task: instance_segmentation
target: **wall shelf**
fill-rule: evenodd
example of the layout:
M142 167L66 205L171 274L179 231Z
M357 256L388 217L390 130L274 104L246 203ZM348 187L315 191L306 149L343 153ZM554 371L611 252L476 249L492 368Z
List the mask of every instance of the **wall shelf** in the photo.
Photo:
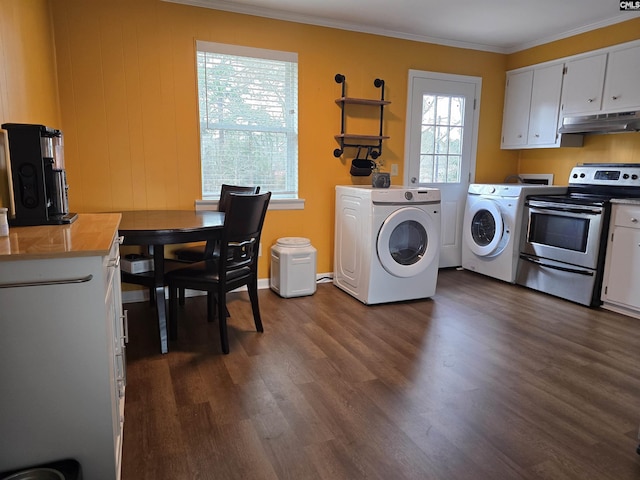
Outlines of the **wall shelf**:
M392 102L384 100L384 80L376 78L374 81L374 86L380 89L381 94L379 99L355 98L346 96L346 79L344 75L336 73L335 82L342 85L341 97L334 101L341 107L341 134L334 136L340 145L340 148L335 149L333 153L336 158L341 156L344 152L346 148L355 148L359 151L364 149L367 153L367 158L377 159L382 154L382 141L391 137L383 135L383 123L384 107ZM345 123L347 112L346 105L359 105L379 107L379 135L345 133Z

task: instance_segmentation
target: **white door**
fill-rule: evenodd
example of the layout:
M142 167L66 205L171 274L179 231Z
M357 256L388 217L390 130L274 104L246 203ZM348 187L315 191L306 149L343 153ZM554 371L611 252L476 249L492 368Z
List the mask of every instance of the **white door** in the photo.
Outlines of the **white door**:
M475 161L477 146L477 126L479 115L481 78L465 76L410 70L409 75L407 121L405 151L405 185L440 188L441 194L441 217L442 221L441 238L440 267L461 266L462 223L468 187L475 174Z

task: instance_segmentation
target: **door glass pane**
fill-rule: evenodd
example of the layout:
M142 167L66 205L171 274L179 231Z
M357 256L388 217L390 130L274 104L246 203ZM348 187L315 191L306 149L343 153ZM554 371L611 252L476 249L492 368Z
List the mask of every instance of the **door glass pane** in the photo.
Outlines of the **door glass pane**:
M446 181L448 164L448 160L446 155L438 155L436 158L437 164L435 181L439 183L445 183Z
M436 145L436 153L442 154L446 154L449 149L449 128L445 126L437 126L436 129L437 140Z
M451 97L451 120L450 125L463 125L464 105L464 98L460 97Z
M420 183L427 183L431 182L430 178L433 178L433 172L435 157L434 155L420 155Z
M448 163L447 176L446 183L460 183L460 177L462 157L461 155L448 155Z
M423 125L435 125L435 103L436 99L434 95L423 95L422 122Z
M423 225L416 221L411 220L403 222L394 229L389 240L389 250L392 257L395 261L401 265L412 265L418 262L424 255L426 251L428 243L427 233Z
M489 245L494 238L496 233L496 226L494 216L487 210L480 210L473 217L471 225L471 234L473 239L476 244L483 247Z
M459 183L461 176L461 164L462 142L464 123L464 97L455 96L423 94L420 158L420 183Z
M421 154L433 154L435 150L435 126L422 126L421 133Z
M445 125L450 125L450 99L449 97L438 95L436 101L436 119L438 124Z

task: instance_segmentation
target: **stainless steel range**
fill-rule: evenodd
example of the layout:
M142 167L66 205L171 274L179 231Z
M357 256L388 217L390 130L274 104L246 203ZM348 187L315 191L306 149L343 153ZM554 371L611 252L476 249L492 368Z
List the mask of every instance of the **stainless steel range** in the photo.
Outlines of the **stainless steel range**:
M525 204L528 211L528 225L519 260L516 283L540 291L588 306L599 306L611 206L610 200L614 198L640 198L640 164L581 164L572 169L567 193L562 195L551 195L529 196Z

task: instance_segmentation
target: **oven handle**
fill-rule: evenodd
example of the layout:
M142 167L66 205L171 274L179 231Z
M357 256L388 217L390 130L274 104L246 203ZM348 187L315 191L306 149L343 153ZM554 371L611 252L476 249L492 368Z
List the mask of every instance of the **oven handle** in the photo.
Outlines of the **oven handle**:
M600 207L592 207L588 206L580 207L569 207L564 204L559 204L547 202L529 201L525 205L539 212L549 211L553 211L587 215L601 215L604 210Z
M588 276L593 276L595 272L588 270L578 269L558 266L545 263L533 257L521 253L520 256L521 259L540 266L560 271Z

